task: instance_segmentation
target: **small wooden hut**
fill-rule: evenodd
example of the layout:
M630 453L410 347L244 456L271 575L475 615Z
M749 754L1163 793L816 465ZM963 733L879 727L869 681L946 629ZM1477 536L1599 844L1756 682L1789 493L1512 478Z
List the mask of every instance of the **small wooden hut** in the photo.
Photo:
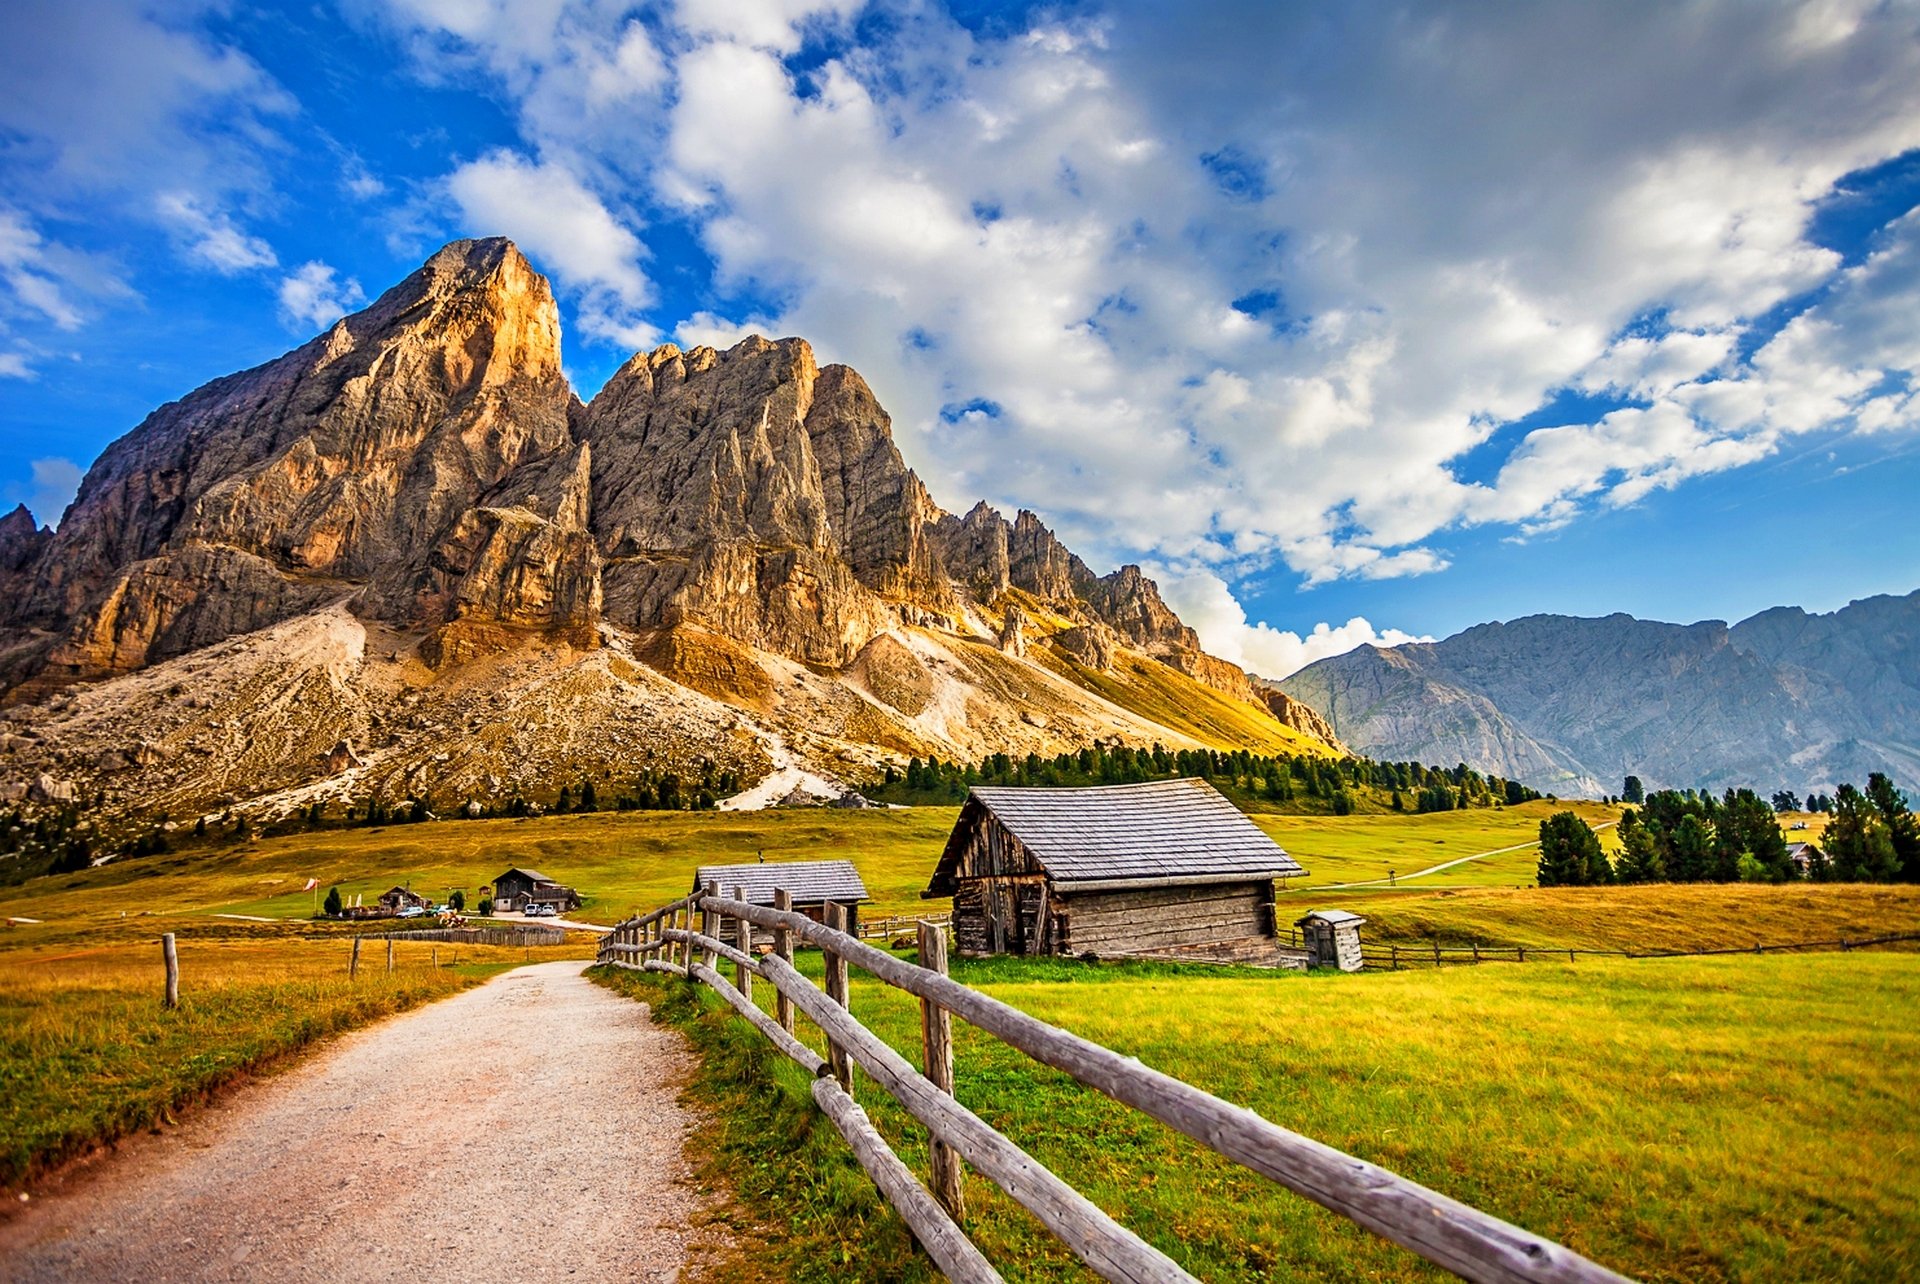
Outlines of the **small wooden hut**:
M378 902L381 909L388 914L397 914L400 910L412 907L431 908L431 902L425 897L412 893L408 887L395 886L380 896Z
M1296 920L1313 967L1334 967L1347 972L1361 971L1363 965L1362 951L1359 928L1367 921L1357 914L1342 910L1316 910Z
M1176 955L1279 963L1273 910L1275 881L1305 874L1298 863L1202 779L1085 788L976 788L971 792L923 897L952 897L956 947L965 955L1017 954Z
M701 866L696 869L693 891L700 891L711 882L722 896L732 898L738 888L749 905L772 907L776 889L790 893L794 910L822 923L828 902L847 905L849 930L857 936L859 906L870 899L857 871L848 860L830 860ZM721 939L731 943L735 936L732 918L723 919Z

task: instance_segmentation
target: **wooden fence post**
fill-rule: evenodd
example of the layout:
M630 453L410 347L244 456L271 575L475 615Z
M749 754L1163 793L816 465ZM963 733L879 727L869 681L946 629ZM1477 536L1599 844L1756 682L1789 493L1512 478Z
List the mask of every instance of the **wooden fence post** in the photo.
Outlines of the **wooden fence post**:
M712 914L702 907L702 925L701 934L710 937L716 936L720 919L720 915ZM703 887L702 892L703 897L717 897L719 893L717 884L709 880ZM703 950L704 963L709 968L713 968L718 960L718 955L709 948Z
M1481 962L1478 942L1476 938L1472 945L1474 963L1477 964Z
M1433 943L1433 950L1434 962L1436 967L1440 966L1442 961L1441 956L1441 949L1436 938Z
M949 1096L954 1095L954 1076L951 1013L927 998L922 999L923 1062L927 1079ZM929 1146L931 1191L957 1222L964 1220L964 1196L959 1155L949 1143L931 1136ZM944 976L948 971L946 929L921 920L917 925L919 960L921 966Z
M1391 966L1392 970L1398 970L1398 955L1397 946L1390 946Z
M842 1008L848 1007L848 964L842 955L831 949L824 949L825 966L824 987L828 999ZM829 1038L829 1061L834 1076L843 1088L851 1092L851 1062L845 1047ZM844 933L849 925L846 906L830 901L825 906L824 918L826 927Z
M352 981L357 975L357 967L361 944L361 937L357 935L353 938L349 963L349 976Z
M791 999L783 992L776 990L776 1019L781 1028L789 1033L793 1033L795 1026L793 1005ZM790 964L793 959L792 933L784 926L774 928L773 943L773 955ZM773 900L774 908L781 912L792 912L792 896L788 888L775 889Z
M1516 946L1517 962L1525 963L1525 951L1524 946Z
M437 972L438 968L437 953L437 944L431 948L431 967Z
M178 1005L178 989L179 973L175 934L170 932L163 934L161 939L165 977L163 1006L167 1009L175 1009Z
M390 976L393 972L395 964L394 949L394 939L389 935L386 941L386 971Z
M745 917L735 917L736 945L750 959L753 949L753 924ZM736 963L736 987L750 1003L753 998L753 973L747 963ZM733 899L745 902L746 896L743 888L736 886L733 891Z
M687 979L690 983L696 980L692 973L693 953L693 945L690 939L682 941L682 963ZM683 930L690 935L694 926L694 914L692 905L688 904L681 909L685 920Z

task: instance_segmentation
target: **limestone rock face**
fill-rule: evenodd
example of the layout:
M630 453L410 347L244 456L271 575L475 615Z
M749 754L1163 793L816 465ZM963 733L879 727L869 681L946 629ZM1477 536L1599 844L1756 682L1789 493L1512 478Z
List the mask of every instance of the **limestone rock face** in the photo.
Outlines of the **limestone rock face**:
M845 366L820 366L805 340L750 337L728 349L663 347L631 357L586 406L562 374L558 313L548 284L507 240L455 241L368 307L275 361L213 382L158 410L100 455L57 531L40 530L24 508L0 519L0 702L22 729L16 762L63 771L89 764L121 813L229 805L250 790L270 813L389 790L525 794L580 774L801 765L825 780L849 764L873 775L898 756L1064 749L1116 734L1141 743L1211 743L1220 724L1168 709L1165 673L1147 683L1121 653L1150 655L1233 697L1255 699L1245 673L1206 654L1137 566L1098 578L1032 511L944 513L895 447L890 420L866 381ZM1247 735L1266 748L1298 743L1265 720ZM1116 677L1095 685L1038 649ZM146 758L125 747L151 735L157 750Z
M839 380L818 424L836 462L830 499L808 424L821 374L805 341L749 338L724 355L703 347L684 353L669 345L627 362L587 408L580 431L593 451L592 505L604 570L606 616L615 623L637 627L693 623L751 645L810 662L844 665L893 620L879 593L862 581L831 519L837 514L863 531L868 577L888 588L910 583L929 558L910 535L919 483L889 504L880 485L864 486L850 461L863 457L858 395Z
M416 596L441 533L524 460L568 448L571 394L560 368L558 313L546 282L506 240L453 242L368 308L272 363L216 381L158 411L102 454L39 563L26 598L0 607L0 623L69 632L58 659L85 674L130 670L168 654L308 609L324 580L355 590L374 613L403 614Z
M1334 746L1340 746L1340 741L1331 724L1309 705L1292 697L1275 685L1260 680L1255 685L1260 699L1280 723Z
M1027 650L1025 632L1026 614L1018 604L1009 604L1006 609L998 641L1001 652L1023 658Z

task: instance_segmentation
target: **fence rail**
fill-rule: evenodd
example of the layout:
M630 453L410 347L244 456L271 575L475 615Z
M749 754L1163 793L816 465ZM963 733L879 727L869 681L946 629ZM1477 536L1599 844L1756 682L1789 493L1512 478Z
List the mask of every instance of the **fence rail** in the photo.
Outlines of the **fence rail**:
M1442 946L1438 944L1363 946L1363 963L1367 968L1393 970L1500 962L1532 962L1575 961L1579 956L1637 959L1720 956L1794 952L1847 951L1920 941L1920 932L1870 937L1768 944L1756 940L1752 945L1689 950L1656 949L1639 951L1517 946Z
M996 1281L1001 1278L959 1227L965 1216L958 1161L963 1160L1019 1202L1105 1280L1166 1284L1194 1278L954 1099L949 1024L951 1015L1270 1179L1465 1278L1478 1281L1597 1282L1624 1278L1565 1248L1356 1157L1323 1145L1105 1047L1048 1024L946 976L943 931L931 924L917 927L924 967L871 946L845 931L845 907L829 906L825 925L793 912L784 895L769 910L708 888L616 925L603 940L598 961L612 967L663 973L706 985L814 1078L813 1097L939 1268L955 1281ZM847 1007L847 965L921 999L925 1075L853 1017ZM849 1094L855 1063L929 1130L932 1193L895 1155ZM818 988L791 965L796 940L818 945L827 958L826 985ZM823 1058L793 1035L796 1008L820 1030L829 1051ZM775 1014L769 1017L751 997L756 977L775 987ZM755 952L760 929L769 935L770 953ZM737 947L719 940L731 918ZM720 962L732 964L733 978L721 975Z

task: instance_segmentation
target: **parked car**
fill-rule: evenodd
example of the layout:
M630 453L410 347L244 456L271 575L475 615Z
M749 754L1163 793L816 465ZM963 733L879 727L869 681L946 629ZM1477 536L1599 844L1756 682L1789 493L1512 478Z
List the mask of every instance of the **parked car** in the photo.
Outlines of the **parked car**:
M409 905L398 911L397 918L412 918L424 916L429 912L426 908L418 905Z
M556 907L549 903L529 903L524 911L525 917L558 917L558 911Z

